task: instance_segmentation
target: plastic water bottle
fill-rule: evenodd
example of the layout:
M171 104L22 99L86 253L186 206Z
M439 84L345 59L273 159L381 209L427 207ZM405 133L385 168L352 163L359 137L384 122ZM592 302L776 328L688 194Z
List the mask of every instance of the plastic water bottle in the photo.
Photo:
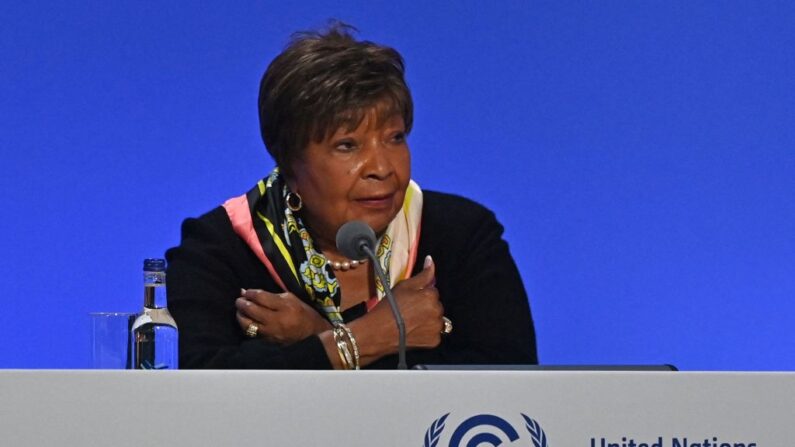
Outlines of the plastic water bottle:
M176 323L166 307L166 263L164 259L144 259L144 309L134 322L131 330L133 343L132 369L178 369L178 331Z

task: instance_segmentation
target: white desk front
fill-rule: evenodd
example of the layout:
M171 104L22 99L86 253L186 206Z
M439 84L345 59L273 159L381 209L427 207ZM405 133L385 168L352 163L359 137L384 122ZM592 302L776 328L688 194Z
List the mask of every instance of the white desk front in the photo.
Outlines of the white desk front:
M378 372L237 371L40 371L0 370L0 446L149 446L401 446L662 447L795 447L795 373L581 372L448 372L430 371Z

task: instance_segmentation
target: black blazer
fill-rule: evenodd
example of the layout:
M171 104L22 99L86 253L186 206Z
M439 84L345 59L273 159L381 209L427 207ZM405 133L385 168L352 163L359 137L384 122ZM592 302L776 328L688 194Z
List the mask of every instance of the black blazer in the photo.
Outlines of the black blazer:
M452 195L423 190L424 201L420 244L414 274L422 269L422 259L430 253L436 265L436 284L446 314L454 323L454 329L435 349L414 349L407 352L408 367L418 364L537 364L535 334L526 293L507 244L502 238L503 229L492 212L473 201ZM235 319L235 302L241 288L282 292L265 267L233 230L225 210L219 207L196 219L187 219L182 225L182 244L167 251L168 306L179 327L180 368L249 369L329 369L331 365L319 338L312 336L288 346L281 346L246 337ZM391 369L397 366L397 355L389 355L367 366L372 369ZM348 322L358 316L355 310L342 315Z

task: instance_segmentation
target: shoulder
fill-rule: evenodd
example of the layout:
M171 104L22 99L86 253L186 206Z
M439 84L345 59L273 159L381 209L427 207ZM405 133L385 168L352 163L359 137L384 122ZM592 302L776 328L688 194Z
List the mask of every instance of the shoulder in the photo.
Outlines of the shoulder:
M223 207L219 206L196 218L188 218L183 221L181 228L182 243L190 242L219 243L224 243L237 238L226 210Z
M435 259L452 266L457 266L466 258L505 244L502 239L503 227L497 220L493 212L484 206L472 200L457 195L425 190L423 194L423 212L420 241L418 252L420 256L431 254Z
M423 216L422 229L423 233L429 232L434 233L443 232L447 234L463 232L465 233L484 225L499 225L493 212L484 206L470 199L457 195L442 192L423 190Z
M165 253L170 265L174 262L190 262L211 255L218 257L222 257L235 249L239 244L228 216L224 208L219 206L200 216L185 219L181 226L181 240L179 246L170 249Z
M192 263L199 260L206 260L210 258L230 264L236 264L241 256L247 257L245 243L237 234L224 207L219 206L200 216L188 218L183 221L181 228L181 240L179 245L167 251L166 255L169 261Z
M232 293L243 284L248 288L261 288L267 290L273 290L275 286L266 268L244 241L235 231L225 207L219 206L198 217L185 219L182 224L180 244L166 252L169 268L169 275L175 274L179 278L193 282L200 276L215 278L223 277L223 284L233 284Z
M486 207L471 199L455 194L423 189L423 195L424 207L432 206L435 209L441 209L453 211L467 211L480 210L489 211Z
M183 232L186 228L191 229L195 226L202 227L208 229L225 230L232 231L230 220L226 211L222 206L218 206L197 217L189 217L183 221Z

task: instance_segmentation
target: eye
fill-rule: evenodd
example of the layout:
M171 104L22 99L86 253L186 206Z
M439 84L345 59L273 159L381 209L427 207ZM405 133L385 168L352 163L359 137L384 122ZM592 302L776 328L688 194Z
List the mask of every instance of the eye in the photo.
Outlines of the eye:
M400 144L404 143L406 139L406 135L405 132L397 132L391 137L391 141L396 144Z
M334 149L343 152L349 152L353 151L356 147L355 141L348 139L344 139L334 143Z

